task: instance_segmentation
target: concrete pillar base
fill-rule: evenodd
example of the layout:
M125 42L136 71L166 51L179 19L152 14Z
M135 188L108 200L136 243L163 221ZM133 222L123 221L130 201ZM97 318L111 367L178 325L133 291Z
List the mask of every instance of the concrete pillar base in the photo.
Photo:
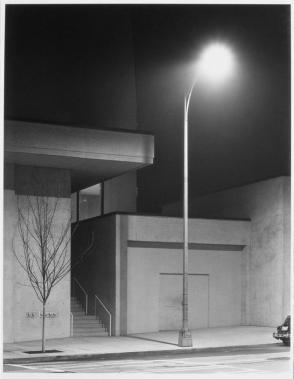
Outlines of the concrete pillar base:
M191 332L188 330L181 330L179 331L178 346L183 347L192 347L193 345Z

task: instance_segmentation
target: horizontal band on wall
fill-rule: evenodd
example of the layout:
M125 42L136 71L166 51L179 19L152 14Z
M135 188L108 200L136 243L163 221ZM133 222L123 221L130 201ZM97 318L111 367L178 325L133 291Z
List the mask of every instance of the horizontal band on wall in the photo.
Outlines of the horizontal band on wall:
M171 249L183 249L183 243L173 242L166 242L144 241L136 241L128 240L128 247L150 248ZM218 244L209 244L193 243L189 243L189 250L206 250L229 251L242 251L246 245L240 245Z
M173 272L169 273L165 272L163 273L161 272L158 274L163 275L168 275L172 276L174 275L183 276L183 272L179 273ZM210 274L209 273L205 274L201 273L188 273L189 276L202 276L209 277Z

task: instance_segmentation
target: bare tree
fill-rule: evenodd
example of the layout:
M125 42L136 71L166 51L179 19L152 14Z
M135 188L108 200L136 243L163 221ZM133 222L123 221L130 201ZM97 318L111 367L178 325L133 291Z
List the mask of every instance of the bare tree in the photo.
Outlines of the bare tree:
M45 332L46 304L53 288L78 264L89 254L93 245L93 234L90 244L80 255L79 259L75 262L71 262L71 255L69 249L71 237L79 225L77 223L71 233L71 222L69 212L64 222L60 222L60 216L61 198L57 197L39 196L27 196L18 196L17 201L17 211L18 219L17 230L21 241L17 249L13 239L13 251L16 258L20 265L26 273L29 281L38 299L42 304L43 308L42 317L42 352L45 352Z

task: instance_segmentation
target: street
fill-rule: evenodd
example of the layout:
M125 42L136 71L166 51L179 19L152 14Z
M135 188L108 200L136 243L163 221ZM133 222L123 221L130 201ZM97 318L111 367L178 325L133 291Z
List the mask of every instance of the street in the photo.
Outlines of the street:
M209 353L200 352L191 354L167 355L152 357L115 360L92 360L57 362L22 364L8 364L4 365L4 372L24 372L61 373L144 373L154 374L158 373L175 374L190 373L202 375L209 374L233 374L241 378L249 374L261 375L266 374L279 375L279 378L291 378L289 348L279 345L269 345L265 346L245 347L241 349L230 349L224 351Z

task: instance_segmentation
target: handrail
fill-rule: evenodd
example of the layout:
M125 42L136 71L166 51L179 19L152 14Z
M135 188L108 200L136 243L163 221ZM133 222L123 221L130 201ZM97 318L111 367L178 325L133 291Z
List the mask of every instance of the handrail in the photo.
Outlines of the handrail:
M82 291L84 293L86 301L85 304L85 313L87 316L88 312L88 295L84 288L82 286L77 279L77 278L74 277L73 279Z
M99 297L95 294L94 296L95 300L95 315L97 318L96 309L96 299L98 300L101 305L107 313L109 317L109 325L108 332L110 337L112 335L111 332L112 317L110 312Z
M70 336L73 336L73 314L74 313L70 312Z

